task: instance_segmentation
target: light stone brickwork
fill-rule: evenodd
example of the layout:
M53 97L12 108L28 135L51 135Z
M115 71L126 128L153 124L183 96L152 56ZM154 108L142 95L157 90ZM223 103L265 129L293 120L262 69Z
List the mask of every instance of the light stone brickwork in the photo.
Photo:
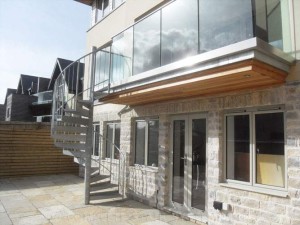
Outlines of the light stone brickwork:
M126 155L126 166L121 169L126 171L126 193L131 197L147 203L152 206L161 208L168 205L170 190L169 185L171 181L169 173L170 169L170 116L176 114L205 113L207 120L207 181L207 193L206 212L208 224L215 225L231 224L236 225L255 224L272 225L283 224L300 225L300 189L300 83L294 82L277 87L253 91L246 91L233 94L227 94L211 97L180 100L127 108L119 107L113 111L109 107L105 111L105 105L97 107L94 114L97 121L121 120L121 149ZM224 111L228 109L263 106L269 106L285 104L286 128L287 189L288 197L282 197L250 191L235 189L221 185L224 181L224 149L223 145L224 135ZM157 116L159 120L159 165L156 171L133 166L133 139L134 135L133 124L135 118L148 116ZM218 211L213 208L213 201L220 201L230 204L229 211Z

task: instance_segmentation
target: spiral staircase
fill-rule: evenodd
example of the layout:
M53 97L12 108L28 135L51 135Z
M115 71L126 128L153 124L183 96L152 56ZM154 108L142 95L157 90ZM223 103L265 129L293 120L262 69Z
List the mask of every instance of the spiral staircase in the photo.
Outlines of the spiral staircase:
M90 53L75 61L63 70L57 78L54 86L53 97L51 132L55 145L63 150L63 154L75 157L74 161L85 167L84 180L85 178L85 204L90 204L91 196L100 195L105 195L102 189L108 185L110 193L113 187L117 193L122 192L124 197L124 191L119 191L121 175L119 172L118 184L112 187L110 180L112 173L111 169L104 166L101 162L101 155L99 158L96 168L92 168L92 157L94 132L93 127L93 111L94 101L109 93L109 83L107 79L100 79L95 84L95 68L108 65L99 65L95 55L103 50L98 50ZM120 161L124 158L121 151L115 145L115 149L120 152L119 169L121 165ZM100 174L101 167L105 169L108 175L104 176ZM107 141L104 137L97 133L103 141Z

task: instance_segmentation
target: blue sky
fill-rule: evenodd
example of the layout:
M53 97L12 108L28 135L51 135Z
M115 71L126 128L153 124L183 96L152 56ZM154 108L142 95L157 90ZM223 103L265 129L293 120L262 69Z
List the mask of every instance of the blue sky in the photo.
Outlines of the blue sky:
M16 88L17 86L20 74L25 74L46 77L50 77L57 57L75 60L85 54L86 38L86 33L90 24L90 7L71 0L0 0L0 95L0 105L4 102L7 87L8 88Z

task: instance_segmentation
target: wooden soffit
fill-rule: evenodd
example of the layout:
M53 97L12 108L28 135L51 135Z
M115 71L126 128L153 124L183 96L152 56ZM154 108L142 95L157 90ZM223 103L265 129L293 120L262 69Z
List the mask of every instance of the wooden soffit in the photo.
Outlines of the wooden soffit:
M110 94L100 99L101 102L105 103L109 103L129 105L139 105L164 101L201 96L207 96L230 92L234 92L242 90L253 89L257 89L276 85L283 84L288 74L287 72L274 67L268 64L259 61L255 59L248 60L204 71L196 72L190 74L145 85L125 90Z

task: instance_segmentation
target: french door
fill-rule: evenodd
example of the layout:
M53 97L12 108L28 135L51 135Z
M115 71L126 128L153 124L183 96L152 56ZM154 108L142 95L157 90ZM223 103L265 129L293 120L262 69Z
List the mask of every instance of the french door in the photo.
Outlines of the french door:
M171 198L172 204L177 208L190 211L205 211L206 187L206 132L206 120L205 116L197 115L181 115L172 117L172 124L171 128L172 136L172 151L173 161L171 170L172 172L172 187Z

